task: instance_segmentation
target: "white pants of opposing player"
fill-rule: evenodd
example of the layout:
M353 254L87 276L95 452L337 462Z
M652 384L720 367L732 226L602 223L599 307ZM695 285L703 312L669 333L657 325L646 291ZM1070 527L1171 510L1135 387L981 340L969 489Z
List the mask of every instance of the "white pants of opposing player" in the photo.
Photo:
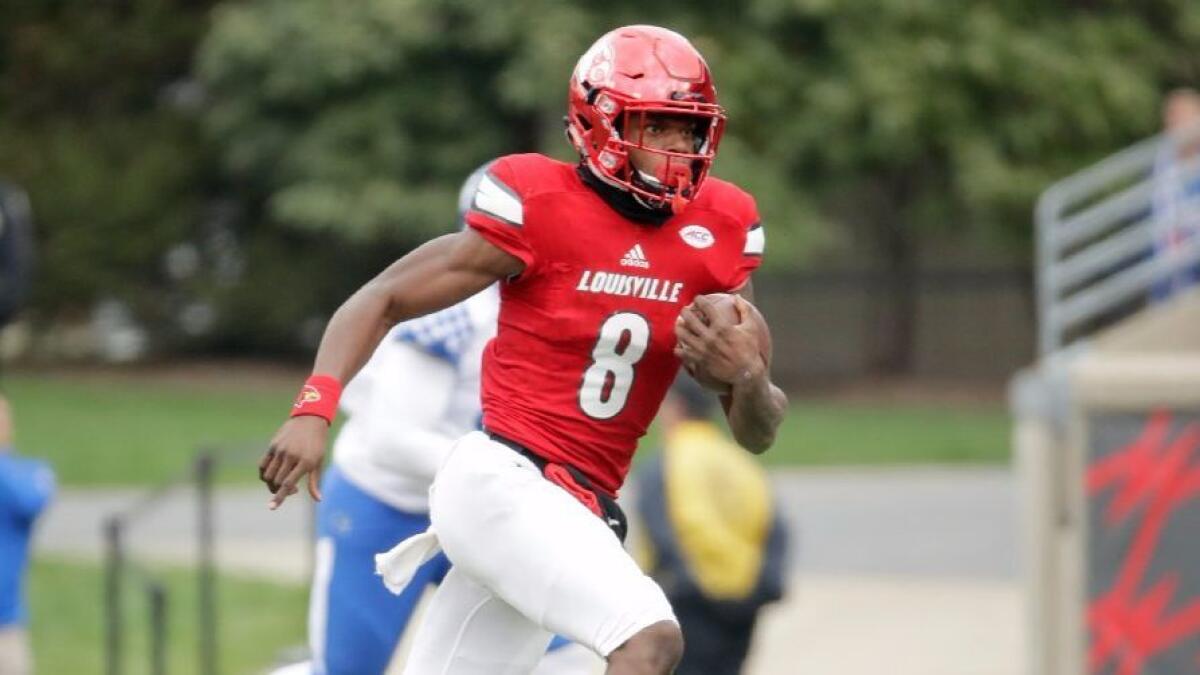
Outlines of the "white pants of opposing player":
M555 632L606 656L639 631L659 621L676 621L662 590L638 568L609 528L596 516L563 489L545 480L530 460L477 431L461 439L438 474L430 493L432 527L453 567L436 592L415 637L404 675L525 675L531 673Z

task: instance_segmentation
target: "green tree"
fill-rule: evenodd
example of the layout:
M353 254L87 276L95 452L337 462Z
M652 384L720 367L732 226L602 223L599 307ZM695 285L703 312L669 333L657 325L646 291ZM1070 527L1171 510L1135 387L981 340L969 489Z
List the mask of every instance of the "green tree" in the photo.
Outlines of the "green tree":
M1031 203L1048 182L1155 130L1158 98L1167 85L1195 80L1200 71L1200 6L1186 0L950 3L927 0L751 0L745 3L698 2L683 6L531 0L518 3L388 1L333 4L319 0L263 0L223 7L200 56L201 73L214 95L209 125L219 139L226 167L260 195L272 220L289 226L332 230L362 241L389 235L426 236L443 226L457 181L479 161L504 152L535 150L570 156L560 134L565 79L576 57L599 33L621 23L650 22L671 26L691 36L714 68L731 123L716 169L755 192L769 227L769 264L802 265L805 255L838 247L866 256L885 279L875 313L873 364L883 372L903 372L910 363L919 243L933 237L968 236L1020 252L1027 246Z
M504 87L506 69L526 48L523 14L504 3L432 3L409 0L385 0L367 3L333 3L322 0L268 0L224 6L217 12L214 29L200 51L198 72L212 94L209 127L222 148L224 165L264 207L271 222L308 230L331 230L353 240L414 241L445 230L451 221L458 184L480 162L503 153L540 146L541 110L528 92ZM570 14L546 2L547 14Z
M578 57L603 31L639 20L637 3L565 3L549 0L502 3L456 0L433 3L410 0L381 0L370 3L330 3L323 0L261 0L221 6L198 57L198 73L212 97L207 126L221 149L225 169L246 191L247 198L261 202L266 219L293 229L335 232L354 241L414 241L444 231L460 180L482 161L510 152L541 151L567 160L573 153L563 134L567 79ZM758 154L772 143L744 122L727 134L716 171L745 183L757 196L770 223L778 213L781 226L771 232L773 257L786 262L818 229L805 193L791 189L788 176ZM720 25L699 20L707 16L695 9L667 11L668 25L712 30L693 36L703 48L713 46ZM759 62L751 59L744 67L753 70Z
M76 315L101 296L115 296L130 302L153 317L162 304L154 290L161 282L161 253L198 221L209 173L194 119L171 103L171 87L189 74L195 43L206 28L206 1L142 0L136 3L50 2L6 3L0 36L0 175L26 187L30 195L36 223L40 257L33 302L45 318Z
M875 313L873 366L880 371L898 373L910 368L919 244L925 238L969 235L1027 256L1033 200L1049 183L1156 130L1159 96L1171 84L1199 81L1200 67L1200 5L1182 0L1139 2L1093 0L1068 3L911 0L757 0L748 4L741 30L719 33L728 38L714 56L719 63L736 62L733 78L723 74L730 107L759 122L753 142L767 164L812 195L825 219L849 234L848 241L868 253L884 279Z
M502 153L535 150L570 158L561 128L566 78L577 56L598 34L623 23L660 23L687 33L709 58L731 121L715 171L744 185L757 196L769 230L768 266L790 267L841 256L867 257L886 280L873 313L877 369L903 373L911 352L915 278L923 241L968 237L1026 256L1032 201L1048 183L1156 130L1159 97L1168 87L1200 81L1200 6L1188 0L1077 0L1062 3L911 0L748 0L742 4L702 0L683 5L583 1L383 0L341 3L324 0L255 0L217 4L202 0L141 0L115 3L69 2L9 3L0 37L0 174L27 187L34 205L42 260L33 300L44 316L70 316L105 296L123 297L151 321L168 315L182 291L214 298L225 310L216 344L237 348L275 345L302 319L318 316L389 257L447 227L459 180L480 161ZM246 262L244 276L180 289L163 281L162 254L180 241L197 238L217 197L236 204L235 228ZM203 136L187 106L192 64L207 89ZM283 302L265 290L300 282L316 291ZM248 326L264 322L271 327L257 337ZM342 265L325 265L333 251Z
M452 228L459 184L479 163L499 155L544 147L544 137L561 135L560 111L549 118L544 77L512 76L513 68L558 70L558 82L565 82L567 34L551 34L548 40L531 40L533 18L539 15L561 27L578 23L577 10L552 2L515 6L504 3L381 0L373 2L336 3L323 0L262 0L221 5L198 53L196 74L207 90L206 136L214 140L227 181L226 190L241 206L247 266L242 283L221 293L222 321L211 345L224 349L275 349L294 344L298 326L316 326L356 287L410 247ZM303 292L280 297L279 288L303 288ZM558 66L546 64L547 54L564 62Z

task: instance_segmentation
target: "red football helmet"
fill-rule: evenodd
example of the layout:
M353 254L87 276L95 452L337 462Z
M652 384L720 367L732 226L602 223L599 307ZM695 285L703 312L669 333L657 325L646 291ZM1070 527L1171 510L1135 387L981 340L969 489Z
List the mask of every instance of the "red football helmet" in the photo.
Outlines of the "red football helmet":
M652 208L667 208L678 212L697 194L710 168L725 126L725 115L717 100L711 73L702 56L681 34L659 27L640 25L618 28L601 37L580 59L569 82L567 135L591 171L601 180L628 191ZM693 118L696 122L695 146L692 152L673 152L647 147L625 130L642 129L649 114ZM631 148L660 155L665 159L653 175L635 169L628 155Z

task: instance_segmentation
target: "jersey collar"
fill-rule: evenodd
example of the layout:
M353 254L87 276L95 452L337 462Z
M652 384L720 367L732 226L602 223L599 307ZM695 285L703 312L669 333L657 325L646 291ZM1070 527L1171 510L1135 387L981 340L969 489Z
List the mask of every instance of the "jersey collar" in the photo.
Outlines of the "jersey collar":
M592 189L612 208L624 217L637 223L659 227L672 217L673 213L668 209L653 209L642 204L630 193L602 181L582 162L576 167L576 171L583 183Z

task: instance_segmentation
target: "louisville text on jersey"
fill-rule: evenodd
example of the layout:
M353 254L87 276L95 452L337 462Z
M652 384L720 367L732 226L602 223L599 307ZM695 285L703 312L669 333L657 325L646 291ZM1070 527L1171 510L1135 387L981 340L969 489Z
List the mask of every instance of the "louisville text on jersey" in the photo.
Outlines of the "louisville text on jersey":
M683 283L656 278L599 271L584 270L575 290L593 293L636 298L673 303L678 303Z

